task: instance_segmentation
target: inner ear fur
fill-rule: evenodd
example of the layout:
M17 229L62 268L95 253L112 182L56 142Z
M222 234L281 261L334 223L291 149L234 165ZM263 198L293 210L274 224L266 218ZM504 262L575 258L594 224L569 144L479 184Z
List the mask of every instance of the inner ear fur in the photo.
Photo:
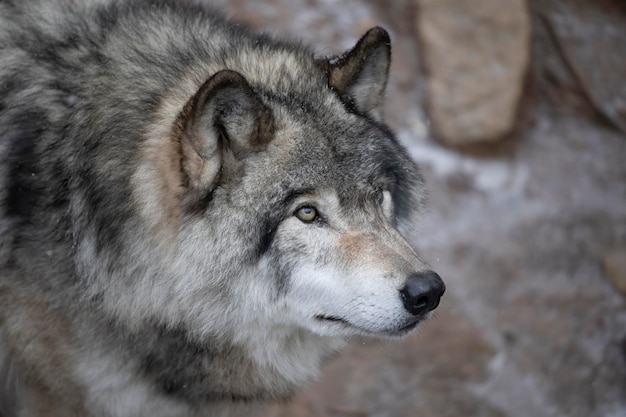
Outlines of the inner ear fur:
M215 74L205 82L185 105L175 121L175 135L181 144L181 168L185 177L184 186L195 191L207 192L213 189L219 181L226 162L243 158L247 153L262 150L273 137L274 129L274 120L271 110L266 106L241 74L230 70L224 70Z
M329 87L337 92L344 101L350 105L354 106L357 111L369 116L378 121L383 121L384 98L391 58L391 46L389 34L386 30L380 27L374 27L365 33L353 48L342 55L317 61L327 73Z

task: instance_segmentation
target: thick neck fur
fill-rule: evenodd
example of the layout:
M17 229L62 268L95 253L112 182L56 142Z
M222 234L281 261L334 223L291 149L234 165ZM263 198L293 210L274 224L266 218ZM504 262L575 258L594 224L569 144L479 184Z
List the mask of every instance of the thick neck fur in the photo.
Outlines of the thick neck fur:
M345 344L342 340L319 337L303 330L286 329L272 333L272 338L267 337L267 328L262 332L249 332L247 340L242 343L237 343L222 336L208 337L202 341L192 340L184 330L159 327L157 332L152 329L130 335L128 339L130 349L139 361L142 373L153 383L162 394L198 406L208 402L239 400L249 401L287 398L302 383L318 376L322 361Z

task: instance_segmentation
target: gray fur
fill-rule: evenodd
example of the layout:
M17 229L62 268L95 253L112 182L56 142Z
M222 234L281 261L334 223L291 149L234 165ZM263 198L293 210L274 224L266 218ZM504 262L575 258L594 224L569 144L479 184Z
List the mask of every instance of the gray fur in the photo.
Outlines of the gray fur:
M418 170L381 119L390 55L388 34L378 27L367 33L354 49L339 57L321 58L302 45L254 33L199 6L184 7L168 1L0 0L0 413L4 416L183 416L222 415L239 403L281 399L318 374L321 365L354 334L388 337L403 336L428 314L413 315L404 310L400 293L409 275L427 269L405 241L423 202L423 186ZM320 215L308 223L293 215L302 206L314 206Z

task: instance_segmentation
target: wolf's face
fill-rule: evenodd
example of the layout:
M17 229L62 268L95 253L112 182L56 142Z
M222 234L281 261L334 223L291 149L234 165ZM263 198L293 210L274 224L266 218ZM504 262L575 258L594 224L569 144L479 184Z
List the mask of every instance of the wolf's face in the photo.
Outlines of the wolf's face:
M280 127L275 139L261 159L268 158L255 170L249 167L251 179L272 171L268 185L263 187L262 192L275 192L276 198L268 200L259 195L257 200L266 201L261 219L268 219L259 251L261 269L258 273L277 284L276 299L285 303L288 317L296 324L323 335L360 335L401 336L411 330L437 306L444 289L443 282L416 255L399 230L409 231L422 198L423 191L416 167L397 144L389 132L373 120L349 112L337 105L330 112L319 111L312 120L290 120L288 134L292 146L283 146ZM255 193L252 187L259 182L252 180L248 192Z
M247 320L239 313L236 320L272 322L281 325L301 327L324 336L368 335L401 336L410 331L437 306L445 288L442 280L419 259L405 239L415 221L424 196L418 169L382 122L382 105L390 58L388 34L377 27L366 34L352 50L339 58L309 62L307 69L292 69L306 80L291 76L293 87L282 92L257 81L250 75L228 70L219 71L204 83L178 114L171 135L177 147L166 168L159 168L166 174L158 190L146 190L145 195L167 194L170 198L158 202L160 212L176 219L181 250L177 252L176 269L186 271L177 284L197 306L168 300L177 312L188 310L197 327L204 327L206 332L217 331L207 324L231 319L227 317L215 318L216 305L224 300L224 309L245 308ZM143 203L145 213L150 211L150 201ZM289 78L290 63L282 69Z

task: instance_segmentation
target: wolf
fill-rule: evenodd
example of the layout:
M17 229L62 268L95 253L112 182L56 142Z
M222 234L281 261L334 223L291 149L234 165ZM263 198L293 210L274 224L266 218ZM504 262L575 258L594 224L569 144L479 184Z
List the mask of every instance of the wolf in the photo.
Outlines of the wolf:
M437 307L446 287L440 277L417 256L409 243L424 203L424 184L418 168L384 122L383 104L391 57L390 36L380 26L367 31L349 51L336 56L319 56L311 47L252 31L207 8L187 2L136 0L0 0L0 413L3 417L84 416L220 416L244 404L284 399L320 373L320 367L354 335L397 339L409 333Z

